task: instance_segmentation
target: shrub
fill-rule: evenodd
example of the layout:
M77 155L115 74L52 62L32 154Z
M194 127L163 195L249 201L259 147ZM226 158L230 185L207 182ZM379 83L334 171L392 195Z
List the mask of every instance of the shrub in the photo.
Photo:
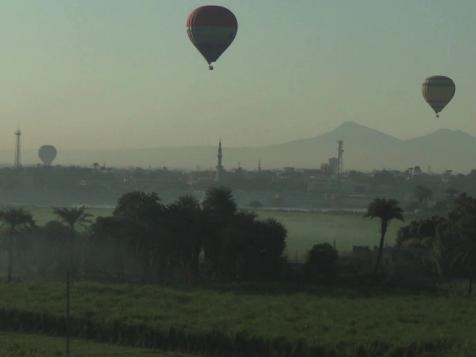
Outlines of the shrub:
M329 281L334 279L337 273L338 252L334 247L327 243L320 244L317 244L313 246L308 255L305 265L305 272L308 279L312 281Z

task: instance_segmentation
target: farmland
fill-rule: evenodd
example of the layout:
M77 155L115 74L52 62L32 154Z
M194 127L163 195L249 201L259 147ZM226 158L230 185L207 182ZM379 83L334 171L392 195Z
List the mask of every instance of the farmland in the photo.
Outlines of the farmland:
M179 346L191 351L208 352L220 349L212 344L236 348L240 352L240 344L277 344L282 347L300 343L316 349L338 353L346 353L360 351L386 353L395 355L404 351L427 352L431 355L464 355L476 346L470 345L476 331L476 305L472 299L459 296L400 293L396 292L362 293L352 291L324 290L311 293L273 294L204 289L187 290L146 286L109 285L81 282L74 284L72 293L73 318L76 322L76 336L88 335L80 321L87 321L95 326L94 330L103 339L121 343L121 332L110 332L127 328L129 339L134 334L130 332L138 329L140 337L154 331L167 346L173 349ZM39 333L55 331L63 313L63 286L59 283L0 285L2 323L4 328L22 329L35 327ZM149 346L151 342L138 337L138 341L128 341ZM25 321L31 320L29 324L19 323L16 314L20 314ZM173 344L167 345L170 338L173 329Z

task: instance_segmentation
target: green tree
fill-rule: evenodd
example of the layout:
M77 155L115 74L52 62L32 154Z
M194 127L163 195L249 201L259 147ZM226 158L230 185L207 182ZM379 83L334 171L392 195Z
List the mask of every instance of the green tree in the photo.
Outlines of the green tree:
M304 268L307 276L312 280L325 280L330 281L336 276L337 272L338 252L333 246L328 243L315 244L309 252Z
M436 237L436 231L439 224L446 220L442 217L436 216L432 216L432 217L419 220L415 220L404 226L399 229L397 237L397 245L400 246L404 245L405 242L410 241L418 241L423 244L418 244L423 247L425 246L424 242L428 242Z
M158 279L162 279L165 271L170 265L170 255L173 242L165 230L165 208L156 192L148 193L139 191L124 194L119 198L118 203L113 213L113 217L123 222L121 225L127 226L128 240L128 244L132 253L136 255L141 264L142 274L142 281L145 283L152 283L153 277L152 273L154 269L159 275Z
M239 212L234 216L232 220L222 232L221 259L221 272L228 278L239 281L248 280L268 280L278 278L284 261L283 253L285 248L287 232L284 226L275 220L271 219L263 221L257 220L255 213Z
M0 211L0 221L6 226L7 246L8 257L7 272L7 282L11 283L12 279L13 269L13 259L16 242L20 230L31 227L35 225L32 215L28 212L23 209L8 208Z
M204 215L206 222L206 238L203 243L206 260L213 269L220 270L221 252L223 242L221 238L224 228L230 224L233 218L238 212L237 206L230 189L222 187L213 187L207 190L205 198L202 204Z
M374 271L376 273L378 272L381 260L383 249L385 237L389 225L392 219L404 220L403 215L403 211L399 204L398 200L381 198L376 198L369 204L367 212L364 217L375 218L380 218L380 242L376 261Z
M78 225L82 225L90 223L91 214L87 213L85 207L80 207L76 208L54 208L54 214L58 217L59 221L66 225L70 228L71 238L75 238L74 237L76 233L76 229Z
M95 221L92 225L88 236L89 244L89 250L86 256L86 264L92 273L99 272L106 272L113 275L111 276L122 282L129 276L134 273L133 269L127 269L127 258L138 258L134 256L135 250L130 249L136 242L132 240L139 227L119 217L109 216L107 217L97 217Z
M205 234L205 225L203 213L199 201L192 196L187 195L179 197L174 203L167 206L166 211L166 223L169 233L172 237L173 245L173 249L172 253L174 257L175 264L184 266L192 277L196 277L199 269L199 258Z
M455 200L454 209L449 213L448 218L439 228L437 244L440 261L442 261L442 266L448 270L463 272L468 278L468 294L472 295L474 277L476 273L476 199L463 194Z
M121 217L130 220L139 221L145 224L150 224L157 219L161 212L163 211L164 207L158 195L154 192L148 193L140 191L136 191L134 192L130 192L125 194L120 197L112 215L116 217Z
M235 201L231 190L227 188L223 187L213 187L207 190L205 198L203 202L203 209L218 220L224 221L233 216L237 211L237 206Z

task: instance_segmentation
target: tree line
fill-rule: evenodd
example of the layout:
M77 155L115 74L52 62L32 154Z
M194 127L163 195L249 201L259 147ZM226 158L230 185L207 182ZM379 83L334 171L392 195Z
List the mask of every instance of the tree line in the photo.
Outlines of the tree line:
M340 271L339 258L336 248L326 243L314 245L307 255L305 263L296 270L287 260L285 253L287 232L282 224L273 219L261 220L252 212L239 210L230 190L222 187L215 187L208 190L203 201L187 195L165 205L157 194L138 191L127 193L120 197L111 216L92 218L83 207L53 209L57 219L40 226L36 225L31 214L23 208L8 208L0 211L0 221L4 224L0 247L4 252L6 281L12 282L16 266L24 276L63 279L66 273L80 278L121 282L158 283L216 281L222 282L275 281L286 279L296 281L334 281ZM441 281L455 276L468 278L468 292L471 293L476 270L476 199L462 193L454 199L446 217L436 216L413 221L399 230L396 246L417 255L424 269ZM369 204L365 217L380 219L378 248L374 258L374 273L381 272L382 254L389 224L394 219L403 220L403 211L397 200L378 198Z
M401 228L398 233L397 246L411 250L420 256L423 266L442 281L457 277L466 278L468 282L467 290L470 295L473 289L473 281L476 275L476 199L465 194L461 194L452 200L446 216L434 216L412 221L407 225Z
M81 278L95 278L126 282L157 283L176 281L197 281L202 279L228 281L270 281L279 279L285 262L285 249L287 232L284 226L273 219L261 220L252 212L239 211L229 188L214 187L208 190L202 203L192 196L183 196L170 204L164 204L156 193L132 192L122 195L110 217L97 217L93 222L84 208L60 208L53 211L59 219L48 222L42 226L37 226L30 212L20 208L9 208L0 212L0 219L5 225L3 247L8 254L7 280L11 282L15 256L28 273L45 277L62 276L66 270Z

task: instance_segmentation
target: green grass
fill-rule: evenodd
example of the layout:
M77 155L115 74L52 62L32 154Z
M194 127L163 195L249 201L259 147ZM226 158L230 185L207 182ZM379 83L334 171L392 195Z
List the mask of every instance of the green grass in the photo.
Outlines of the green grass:
M361 214L352 214L304 212L268 211L262 210L257 212L261 218L272 218L276 219L285 225L288 231L287 249L288 257L293 260L297 255L298 260L302 260L303 256L314 244L326 242L332 244L336 243L336 248L341 252L348 252L352 251L352 247L360 245L373 247L378 245L379 241L379 221L366 218ZM398 230L404 223L395 220L391 222L387 235L386 241L388 245L393 245L397 237Z
M64 338L52 337L30 334L22 334L0 331L0 356L5 357L45 357L64 356L65 341ZM71 342L71 357L104 357L108 356L141 357L192 357L197 355L161 352L143 349L126 347L103 344L88 341L73 339Z
M284 224L288 231L287 248L288 257L292 260L302 260L307 252L314 244L326 242L333 244L335 240L337 249L341 252L351 252L353 245L367 245L371 247L378 245L379 239L379 224L377 220L363 218L361 214L350 214L306 212L292 212L278 211L258 210L257 213L261 218L273 218ZM43 224L49 220L55 219L51 208L28 208L33 214L35 219L38 224ZM390 246L395 242L398 230L404 223L397 221L392 221L387 234L387 242ZM94 216L106 216L112 213L112 209L106 209L94 208L87 211Z
M106 324L116 320L129 326L144 325L151 329L167 330L172 326L187 334L203 334L213 331L218 331L229 336L240 334L270 340L283 337L294 342L302 340L310 345L331 348L338 346L369 346L377 343L387 345L392 351L414 345L444 345L452 351L450 355L465 355L464 351L469 351L476 346L474 339L476 332L476 300L461 296L450 296L386 293L370 295L348 292L336 292L280 294L276 295L226 292L211 290L197 290L189 291L166 288L117 285L106 285L95 283L75 283L72 292L73 318L86 318L98 323ZM61 317L63 313L63 285L55 283L35 284L0 285L1 308L40 313Z

